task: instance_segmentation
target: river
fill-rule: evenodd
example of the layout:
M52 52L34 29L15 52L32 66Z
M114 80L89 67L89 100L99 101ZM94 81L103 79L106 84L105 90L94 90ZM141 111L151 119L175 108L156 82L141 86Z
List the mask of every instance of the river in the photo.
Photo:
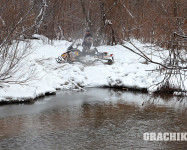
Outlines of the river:
M59 150L76 150L74 149L85 150L89 149L92 150L101 149L112 150L123 149L127 150L136 149L143 149L147 150L156 149L187 149L187 141L143 141L143 133L148 132L187 132L187 108L183 99L165 97L163 98L153 97L148 94L131 92L112 89L96 88L91 88L84 92L72 91L70 90L58 92L56 96L52 96L41 99L32 104L20 104L4 105L0 106L0 149L5 150Z

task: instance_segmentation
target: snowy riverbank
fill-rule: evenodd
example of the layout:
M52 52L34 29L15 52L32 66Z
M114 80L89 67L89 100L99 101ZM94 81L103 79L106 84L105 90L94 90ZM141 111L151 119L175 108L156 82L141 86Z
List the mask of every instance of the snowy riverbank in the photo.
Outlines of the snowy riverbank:
M76 85L83 87L104 87L102 86L111 87L124 87L140 89L147 89L148 93L153 91L157 88L151 85L160 81L163 79L163 76L159 76L155 73L150 73L152 72L146 70L151 70L155 69L156 65L150 64L145 63L145 60L121 46L120 45L112 46L102 46L98 47L99 52L103 52L114 53L115 63L111 65L105 65L100 62L95 62L94 64L86 66L85 64L77 63L70 64L66 63L58 64L55 60L55 58L61 55L67 48L71 43L66 41L54 41L52 45L42 43L44 40L48 40L43 37L43 40L31 40L32 50L34 52L22 61L22 67L20 71L15 75L18 76L21 74L32 74L32 79L25 84L3 84L3 88L0 88L0 101L13 101L11 100L23 101L27 99L33 99L37 97L42 96L46 94L53 94L59 89L70 89L75 88ZM137 47L144 50L149 51L145 46L147 45L141 43L137 41L134 41ZM154 55L155 61L160 59ZM187 87L187 81L184 82L185 87ZM129 47L133 47L129 44L125 44ZM77 47L81 50L83 47Z

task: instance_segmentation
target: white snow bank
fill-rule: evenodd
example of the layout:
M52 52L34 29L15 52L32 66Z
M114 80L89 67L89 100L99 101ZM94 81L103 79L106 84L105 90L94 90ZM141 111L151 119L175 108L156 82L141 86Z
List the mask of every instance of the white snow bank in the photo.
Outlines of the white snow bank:
M156 89L149 86L153 84L162 80L163 77L145 70L151 70L157 67L153 64L146 64L144 59L141 58L123 47L119 45L113 46L102 46L98 47L99 52L103 52L114 53L115 63L111 65L105 65L100 62L96 62L92 65L87 65L79 63L75 63L71 64L65 63L58 64L55 59L63 53L71 43L66 41L54 41L53 45L45 44L47 40L46 38L41 36L37 36L41 40L31 40L32 48L33 53L26 58L26 59L22 61L22 68L17 72L16 77L23 73L28 76L28 75L32 74L32 79L24 85L14 84L7 84L0 89L0 100L21 100L29 98L34 98L46 94L44 93L56 92L57 89L68 89L75 88L76 85L84 87L91 87L114 86L131 87L142 88L146 88L150 91L154 91ZM133 41L138 48L145 50L145 45L137 41ZM159 57L153 56L151 57L155 60L159 60ZM184 81L185 87L187 87L187 81ZM132 48L130 44L125 45ZM30 73L29 70L36 70ZM82 50L82 47L77 47L81 50Z

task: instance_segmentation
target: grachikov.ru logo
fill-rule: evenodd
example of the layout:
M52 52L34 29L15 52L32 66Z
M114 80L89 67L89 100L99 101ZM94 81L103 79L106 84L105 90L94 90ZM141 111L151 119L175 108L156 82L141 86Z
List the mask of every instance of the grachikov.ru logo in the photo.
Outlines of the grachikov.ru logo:
M147 132L143 134L143 140L150 141L187 141L187 132L179 132L181 133L177 132L166 132L160 133L162 132L157 133L153 132L149 133L150 132Z

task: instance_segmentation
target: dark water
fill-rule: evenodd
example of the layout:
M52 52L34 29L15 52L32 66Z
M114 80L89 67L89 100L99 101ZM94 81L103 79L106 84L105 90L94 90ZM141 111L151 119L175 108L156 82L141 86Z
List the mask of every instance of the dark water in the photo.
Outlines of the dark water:
M29 105L12 105L0 106L0 149L7 150L11 149L16 150L55 150L59 149L64 150L72 150L76 149L81 150L93 149L91 150L101 149L112 150L123 149L127 150L136 149L145 149L149 150L154 149L179 149L183 150L187 149L187 141L179 142L168 142L164 141L160 142L156 141L152 142L143 140L143 132L187 132L187 109L184 100L177 99L168 97L164 99L151 97L147 94L133 93L130 92L116 91L108 89L88 89L87 92L66 91L58 93L57 96L48 97Z

